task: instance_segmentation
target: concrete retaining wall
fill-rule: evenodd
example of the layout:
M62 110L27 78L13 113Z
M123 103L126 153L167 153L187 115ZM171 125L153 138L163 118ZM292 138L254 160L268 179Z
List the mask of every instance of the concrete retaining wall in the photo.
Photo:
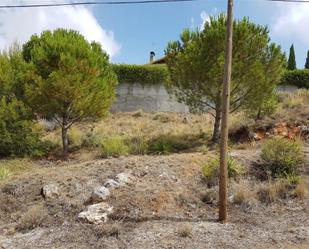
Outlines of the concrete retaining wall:
M111 112L131 112L141 110L145 112L189 112L189 107L183 104L178 102L175 98L171 98L167 92L163 84L157 84L153 85L149 84L143 85L138 83L132 84L124 83L120 83L116 90L116 99L114 103L111 108ZM277 87L277 92L295 92L298 88L294 86L288 85L281 85Z
M143 85L136 83L132 84L120 83L116 90L116 99L114 103L111 108L111 112L129 112L134 111L141 110L145 112L188 112L189 108L185 105L170 97L165 88L163 84L150 85L150 84Z

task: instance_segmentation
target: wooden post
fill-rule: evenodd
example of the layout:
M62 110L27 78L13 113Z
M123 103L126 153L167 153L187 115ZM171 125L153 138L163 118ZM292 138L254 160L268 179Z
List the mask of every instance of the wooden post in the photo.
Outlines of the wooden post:
M226 222L227 218L227 182L228 174L227 176L228 144L228 120L230 100L230 86L232 66L232 47L233 25L233 0L228 0L227 28L226 39L226 53L224 75L223 87L222 100L222 119L221 126L220 149L220 164L219 187L219 221Z

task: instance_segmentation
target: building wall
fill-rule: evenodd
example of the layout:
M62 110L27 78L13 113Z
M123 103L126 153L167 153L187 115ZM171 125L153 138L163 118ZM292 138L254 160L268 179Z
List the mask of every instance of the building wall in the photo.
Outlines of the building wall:
M175 99L170 97L165 88L163 84L149 85L151 84L142 85L138 83L131 84L124 83L120 83L116 90L116 99L114 103L111 108L111 112L129 112L134 111L141 110L145 112L188 112L189 108L185 105L176 101Z

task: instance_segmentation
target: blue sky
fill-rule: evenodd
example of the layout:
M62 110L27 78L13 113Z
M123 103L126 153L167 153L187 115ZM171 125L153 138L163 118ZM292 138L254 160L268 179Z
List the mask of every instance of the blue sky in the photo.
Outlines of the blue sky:
M94 12L101 25L106 29L114 31L115 39L121 43L121 49L118 55L113 58L113 61L119 63L135 63L139 64L146 63L149 58L149 51L154 50L157 58L163 55L166 46L168 41L178 39L180 33L185 27L194 28L201 25L202 21L201 14L215 15L215 14L226 11L226 0L209 0L207 1L192 2L186 3L154 4L135 6L99 6L95 8ZM274 26L278 18L283 18L285 15L280 13L287 11L294 4L282 3L281 4L259 0L252 1L248 0L235 0L235 18L240 18L247 16L253 21L260 24L268 25L271 30L271 36L273 40L281 45L284 50L288 51L292 42L296 49L298 66L303 67L306 52L309 48L309 42L301 41L295 37L287 35L280 35L273 32ZM305 4L296 4L300 6ZM307 18L309 20L309 11Z
M199 28L209 15L215 15L221 12L226 12L226 0L201 0L196 2L114 6L70 7L65 7L30 9L20 9L0 10L0 49L8 48L13 42L23 43L28 40L32 34L41 32L46 29L67 28L78 30L90 41L94 40L99 41L110 55L112 61L116 63L126 63L143 64L149 62L149 51L155 51L157 58L161 57L168 42L177 39L184 28ZM309 47L309 32L305 32L309 26L309 3L283 3L269 2L265 0L235 0L235 18L249 17L254 22L268 26L270 30L270 35L273 41L281 45L283 49L288 52L290 45L294 43L298 67L303 68L307 51ZM1 0L1 4L55 3L72 1L74 0Z

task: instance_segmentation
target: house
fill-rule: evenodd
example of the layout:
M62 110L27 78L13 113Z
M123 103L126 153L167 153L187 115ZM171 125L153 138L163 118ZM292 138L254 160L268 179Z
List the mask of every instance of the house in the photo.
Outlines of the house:
M167 56L164 56L156 60L155 59L155 52L151 51L150 54L150 59L149 64L153 65L158 64L165 64L166 62L166 60Z

